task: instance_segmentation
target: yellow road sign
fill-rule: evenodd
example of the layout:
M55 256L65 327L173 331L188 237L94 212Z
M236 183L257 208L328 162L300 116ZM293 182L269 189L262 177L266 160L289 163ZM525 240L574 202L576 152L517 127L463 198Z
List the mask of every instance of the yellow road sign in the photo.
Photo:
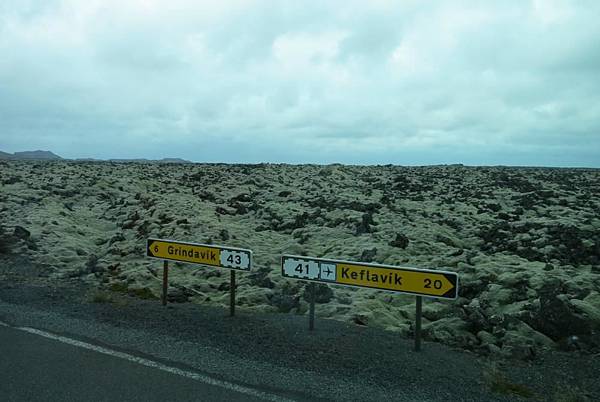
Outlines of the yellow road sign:
M283 255L282 260L282 274L286 277L320 282L378 289L439 298L454 299L458 297L458 275L452 272L399 267L324 259L301 256Z
M249 271L251 268L252 254L251 250L221 246L183 242L160 239L147 239L147 256L149 257L197 264L214 266L232 269L243 270Z

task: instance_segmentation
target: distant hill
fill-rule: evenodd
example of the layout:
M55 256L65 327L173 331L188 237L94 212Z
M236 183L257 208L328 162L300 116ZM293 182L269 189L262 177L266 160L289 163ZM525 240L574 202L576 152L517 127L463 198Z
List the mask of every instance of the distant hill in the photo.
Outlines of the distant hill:
M64 159L59 156L55 154L50 151L37 150L35 151L30 151L16 152L12 154L0 151L0 159L25 160L59 160Z
M160 160L157 162L162 163L179 163L186 164L191 163L193 162L184 159L178 158L164 158Z
M160 160L154 160L142 158L138 158L134 159L109 159L108 161L112 162L127 163L179 163L184 164L193 163L193 162L179 158L164 158Z
M0 151L0 160L4 159L13 160L64 160L63 158L49 151L35 150L37 151L30 151L16 152L12 154ZM164 158L160 160L154 160L142 158L130 159L110 159L106 160L91 158L79 158L73 160L77 161L98 162L103 162L136 163L173 163L188 164L194 162L179 158Z
M26 159L47 160L59 160L64 158L57 155L50 151L35 150L37 151L31 151L15 152L14 155L16 159Z
M104 160L109 162L126 163L146 163L150 162L150 160L142 158L134 158L130 159L124 158L111 158L113 159Z

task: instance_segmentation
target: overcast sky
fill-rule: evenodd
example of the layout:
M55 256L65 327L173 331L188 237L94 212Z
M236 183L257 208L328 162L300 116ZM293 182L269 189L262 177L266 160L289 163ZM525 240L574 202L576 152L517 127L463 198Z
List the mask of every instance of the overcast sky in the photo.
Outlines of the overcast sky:
M425 165L430 164L585 166L600 167L600 0L486 1L268 1L92 0L52 1L0 0L0 149L9 152L38 149L51 150L64 157L129 158L180 157L199 162L267 162Z

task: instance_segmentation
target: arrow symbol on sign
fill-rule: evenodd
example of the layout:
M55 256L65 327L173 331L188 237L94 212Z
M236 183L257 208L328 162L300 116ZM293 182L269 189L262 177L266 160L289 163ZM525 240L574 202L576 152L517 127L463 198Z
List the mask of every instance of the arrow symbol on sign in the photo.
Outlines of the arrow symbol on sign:
M152 245L156 242L153 240L148 240L147 247L147 253L152 256L156 256L155 255L152 249ZM158 251L157 249L156 251Z

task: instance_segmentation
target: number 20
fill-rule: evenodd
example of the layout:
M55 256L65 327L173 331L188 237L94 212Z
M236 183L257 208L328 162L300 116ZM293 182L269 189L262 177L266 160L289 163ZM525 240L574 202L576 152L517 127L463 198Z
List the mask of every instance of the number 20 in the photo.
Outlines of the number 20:
M424 288L432 288L432 280L428 278L424 279ZM437 289L441 289L442 287L442 282L439 280L434 280L433 283L433 288Z

